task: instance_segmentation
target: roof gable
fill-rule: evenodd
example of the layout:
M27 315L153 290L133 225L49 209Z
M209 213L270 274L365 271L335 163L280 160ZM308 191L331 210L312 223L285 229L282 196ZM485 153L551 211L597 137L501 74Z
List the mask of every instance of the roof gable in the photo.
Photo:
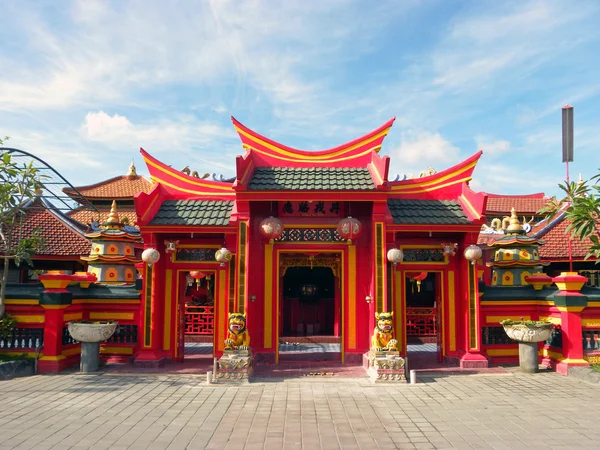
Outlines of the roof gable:
M77 228L77 224L71 222L71 219L65 216L60 212L52 209L44 202L39 199L35 199L27 209L24 222L21 229L14 231L21 232L23 237L30 237L35 229L39 229L41 235L45 241L45 250L40 252L35 256L71 256L78 260L80 256L89 254L91 249L91 241L85 237L82 230Z
M138 192L148 192L152 189L153 185L150 181L141 176L135 175L126 175L112 178L92 185L78 187L74 188L82 195L90 200L99 199L132 199ZM68 195L73 197L78 195L75 191L65 187L64 192Z
M458 201L450 200L427 200L405 199L388 199L387 203L395 224L411 224L466 225L471 223Z

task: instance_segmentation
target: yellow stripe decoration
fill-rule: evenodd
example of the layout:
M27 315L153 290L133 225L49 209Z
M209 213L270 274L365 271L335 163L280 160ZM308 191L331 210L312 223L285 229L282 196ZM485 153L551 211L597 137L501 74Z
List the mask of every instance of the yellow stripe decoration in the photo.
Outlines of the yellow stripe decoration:
M134 313L116 312L90 312L90 320L134 320Z
M273 285L272 281L273 275L273 244L265 244L264 271L264 339L263 344L265 349L269 349L272 348L272 312L273 308L272 301L272 293Z
M215 334L214 339L218 342L216 342L218 350L221 351L224 349L224 334L223 329L224 319L224 315L227 309L227 291L226 287L227 285L226 270L219 270L218 281L219 288L218 299L218 305L216 305L217 315L217 320L215 328ZM233 278L232 270L230 267L229 277Z
M45 321L45 316L43 315L12 315L13 318L19 323L44 323Z
M348 281L348 349L356 349L356 245L349 245L348 250L348 274L349 272Z
M163 339L163 348L165 351L169 351L171 347L171 335L172 307L172 296L173 288L172 284L173 280L173 269L167 269L165 273L165 297L164 295L165 303L164 332Z
M375 135L360 141L351 146L343 148L335 152L330 152L326 154L316 155L303 155L286 150L269 143L249 133L234 125L237 132L243 135L253 142L269 149L281 155L287 156L289 161L302 162L334 162L361 156L371 151L374 147L367 152L340 159L332 159L340 155L343 155L353 150L376 140L379 138L388 134L391 125ZM272 157L276 157L278 156L264 151L259 152ZM285 158L279 157L280 160ZM379 148L382 146L375 146ZM247 143L246 146L250 147ZM258 151L254 148L252 149Z
M455 275L454 271L448 271L448 292L449 322L449 338L450 336L449 349L451 351L456 351L456 320L455 307L456 309L455 300Z
M107 354L128 355L132 355L133 353L133 348L131 347L126 347L100 346L100 352L103 354Z

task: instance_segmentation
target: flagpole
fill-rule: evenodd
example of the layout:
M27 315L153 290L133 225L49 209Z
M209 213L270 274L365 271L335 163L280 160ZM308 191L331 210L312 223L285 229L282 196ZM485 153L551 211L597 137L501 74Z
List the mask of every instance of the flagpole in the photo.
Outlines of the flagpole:
M567 104L562 109L562 119L563 161L566 165L566 180L567 188L569 188L570 181L569 172L569 162L573 160L573 155L574 151L573 146L573 107ZM567 243L568 249L569 267L569 271L573 272L572 246L571 241L571 237L569 234Z

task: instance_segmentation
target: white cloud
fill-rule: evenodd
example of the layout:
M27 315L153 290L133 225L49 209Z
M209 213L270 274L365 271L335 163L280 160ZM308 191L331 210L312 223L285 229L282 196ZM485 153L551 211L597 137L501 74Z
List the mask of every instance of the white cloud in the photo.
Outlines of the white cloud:
M414 130L402 133L400 145L389 152L391 159L390 177L393 178L392 174L407 174L411 173L415 176L430 166L439 171L443 170L461 161L460 150L445 139L437 132L431 132L420 130Z
M435 73L433 83L453 90L480 89L491 83L500 83L505 80L493 78L501 74L512 80L524 78L531 72L547 61L567 52L584 38L575 38L567 40L557 39L558 31L570 26L583 18L597 8L593 4L581 5L577 8L569 8L564 2L534 1L500 4L494 9L485 6L455 20L446 37L434 52L432 62Z
M491 140L488 138L481 136L477 136L475 139L477 146L478 150L483 150L487 156L498 157L505 157L507 152L511 152L511 143L506 140Z
M530 166L516 171L514 167L504 164L484 164L482 160L478 165L472 181L470 185L473 190L497 194L515 195L522 194L528 194L540 192L553 193L556 189L557 182L548 177L540 177L536 172L536 168Z

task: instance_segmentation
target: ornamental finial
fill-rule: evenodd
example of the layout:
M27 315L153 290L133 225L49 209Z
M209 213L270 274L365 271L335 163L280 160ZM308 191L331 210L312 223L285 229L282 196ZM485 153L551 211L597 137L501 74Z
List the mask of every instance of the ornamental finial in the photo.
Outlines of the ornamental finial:
M514 206L511 210L511 214L509 222L509 226L506 228L505 232L507 233L516 234L523 233L523 228L518 218Z
M113 200L110 212L106 221L107 224L113 225L120 224L120 220L117 211L117 207L116 202L117 201Z
M132 177L137 176L136 168L134 164L133 159L129 167L129 172L128 170L127 176L128 176Z

